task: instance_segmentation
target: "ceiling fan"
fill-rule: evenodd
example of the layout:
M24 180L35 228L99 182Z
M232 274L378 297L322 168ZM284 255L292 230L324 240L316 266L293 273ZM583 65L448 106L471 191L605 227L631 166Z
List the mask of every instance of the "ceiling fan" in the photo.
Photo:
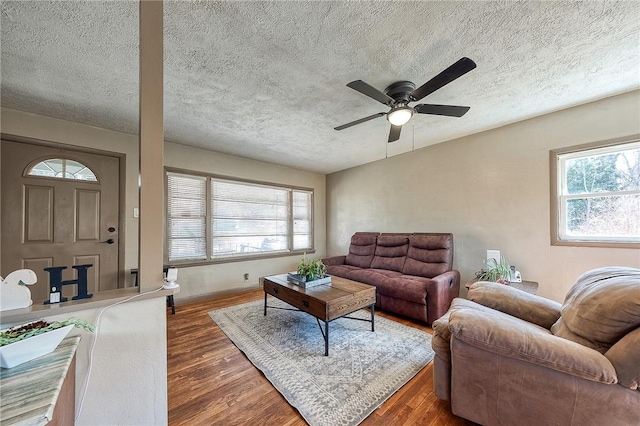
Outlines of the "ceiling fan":
M408 122L414 113L448 116L453 117L461 117L471 108L466 106L460 106L429 104L419 104L412 107L407 104L411 102L418 101L456 79L476 68L475 62L467 57L463 57L417 89L414 83L409 81L400 81L390 84L383 93L361 80L350 82L347 86L381 103L391 107L391 111L378 113L334 128L336 130L341 130L386 115L391 125L388 142L399 140L402 126Z

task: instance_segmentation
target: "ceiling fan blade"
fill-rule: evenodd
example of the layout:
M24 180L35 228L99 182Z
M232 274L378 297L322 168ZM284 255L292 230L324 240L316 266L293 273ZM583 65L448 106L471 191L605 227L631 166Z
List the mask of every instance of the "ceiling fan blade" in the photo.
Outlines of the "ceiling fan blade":
M400 137L402 126L397 126L391 125L391 128L389 134L388 143L392 142L397 141Z
M432 93L461 76L476 68L475 62L469 58L463 57L436 76L412 92L411 96L415 101L419 100Z
M361 80L357 80L347 84L347 86L383 104L388 105L393 102L393 98L390 97L366 83Z
M387 113L382 112L366 117L360 119L334 128L336 130L342 130L355 125L360 124L365 122L382 116L386 114Z
M438 105L434 104L419 104L414 107L414 109L417 113L426 114L446 116L457 117L462 117L471 108L467 106Z

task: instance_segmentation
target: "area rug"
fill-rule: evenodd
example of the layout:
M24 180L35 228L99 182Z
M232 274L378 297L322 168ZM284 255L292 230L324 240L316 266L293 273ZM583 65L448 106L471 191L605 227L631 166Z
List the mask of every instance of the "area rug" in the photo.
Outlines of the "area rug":
M256 301L208 312L210 316L233 342L302 416L311 426L330 425L356 426L414 376L433 359L434 353L431 347L431 336L427 333L378 316L375 320L375 332L371 332L371 323L343 318L330 322L329 356L324 356L324 340L315 318L303 312L268 308L267 317L263 315L263 301ZM356 318L369 319L371 314L365 310L348 315ZM269 306L290 307L285 303L270 297Z

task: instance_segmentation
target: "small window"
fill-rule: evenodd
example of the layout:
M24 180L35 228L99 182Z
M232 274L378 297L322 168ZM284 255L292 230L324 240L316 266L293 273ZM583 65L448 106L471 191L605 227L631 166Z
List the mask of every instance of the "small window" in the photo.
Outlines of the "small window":
M279 255L313 250L312 215L313 191L290 187L209 176L167 171L167 261L191 263Z
M97 182L97 178L94 172L87 166L77 161L61 158L53 158L42 161L31 167L27 173L28 176L36 176L54 178L77 180Z
M556 223L556 228L553 236L556 243L595 243L600 246L615 243L640 243L640 141L635 140L630 142L611 144L604 146L570 150L563 152L552 152L552 169L556 168L555 200L552 221Z

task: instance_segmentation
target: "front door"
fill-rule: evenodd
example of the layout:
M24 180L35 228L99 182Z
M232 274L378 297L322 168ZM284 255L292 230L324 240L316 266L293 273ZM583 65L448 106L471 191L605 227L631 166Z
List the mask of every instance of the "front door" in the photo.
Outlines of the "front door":
M63 281L76 278L72 265L93 264L88 270L88 288L90 293L118 288L118 270L119 190L120 158L65 149L2 140L1 154L2 162L2 241L1 246L2 276L21 268L32 269L37 274L38 283L30 287L34 305L49 299L49 275L43 268L54 266L67 266L63 273ZM62 297L70 297L76 294L75 286L63 286Z

